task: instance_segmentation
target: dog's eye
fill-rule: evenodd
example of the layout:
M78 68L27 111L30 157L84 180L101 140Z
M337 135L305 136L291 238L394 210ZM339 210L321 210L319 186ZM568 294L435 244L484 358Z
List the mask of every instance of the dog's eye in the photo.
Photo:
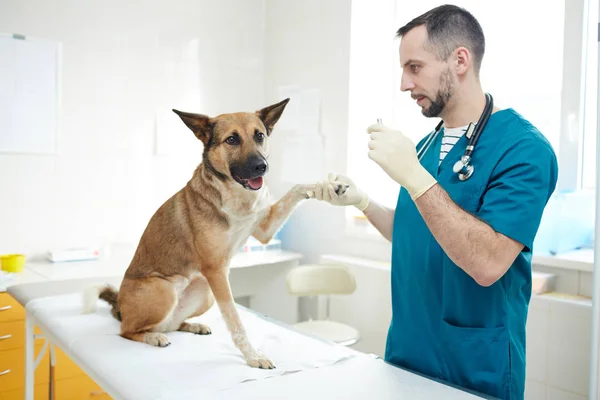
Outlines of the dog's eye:
M257 130L255 132L255 137L258 142L262 142L264 139L264 133L261 132Z
M231 135L233 136L229 136L225 141L227 144L231 145L235 145L239 144L239 137L235 135Z

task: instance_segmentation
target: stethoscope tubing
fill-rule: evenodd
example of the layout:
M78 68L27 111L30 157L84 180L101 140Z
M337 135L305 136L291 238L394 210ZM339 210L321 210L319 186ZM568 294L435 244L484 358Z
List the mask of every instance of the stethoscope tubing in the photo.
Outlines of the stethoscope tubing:
M472 135L467 134L469 141L466 147L464 155L460 158L466 160L464 167L467 167L470 163L475 146L492 113L493 105L493 99L490 94L486 93L486 104L483 112L474 130ZM433 132L431 133L421 147L417 152L417 157L420 162L428 150L440 131L444 121L440 121ZM467 175L460 180L468 179L471 175ZM468 131L472 129L470 125ZM458 172L459 176L462 172Z

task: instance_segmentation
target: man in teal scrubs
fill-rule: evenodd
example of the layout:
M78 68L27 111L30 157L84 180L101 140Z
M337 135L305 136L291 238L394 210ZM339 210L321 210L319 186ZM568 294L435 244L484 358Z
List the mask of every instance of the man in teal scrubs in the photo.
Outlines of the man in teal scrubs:
M474 174L466 181L459 180L452 167L465 151L468 141L463 132L469 123L478 121L486 103L485 94L480 84L479 73L485 46L481 26L469 12L454 6L441 6L421 15L398 30L402 76L401 90L410 92L426 117L440 117L444 126L420 162L414 144L401 132L380 124L367 127L370 135L368 156L401 186L396 209L388 209L370 199L347 176L333 175L317 189L313 196L332 204L358 207L383 236L392 242L392 319L389 329L385 357L388 362L482 393L502 399L524 399L526 347L526 322L531 290L531 250L544 208L556 185L558 170L556 156L550 144L536 128L515 110L495 107L474 149L472 161ZM333 190L337 181L349 184L349 189L340 197Z

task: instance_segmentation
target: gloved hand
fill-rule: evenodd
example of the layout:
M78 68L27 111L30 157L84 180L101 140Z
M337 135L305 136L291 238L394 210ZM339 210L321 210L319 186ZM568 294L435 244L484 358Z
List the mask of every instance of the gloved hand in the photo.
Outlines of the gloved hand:
M366 209L369 203L369 198L364 192L360 190L352 180L346 176L333 174L330 173L327 181L321 182L317 184L314 193L308 192L309 197L328 202L333 205L340 206L354 206L363 211ZM336 193L336 189L338 189L338 193Z
M400 131L392 129L382 124L375 124L368 127L367 131L371 136L369 143L369 148L368 157L374 161L395 181L406 189L414 201L438 182L435 179L418 161L417 154L414 143Z

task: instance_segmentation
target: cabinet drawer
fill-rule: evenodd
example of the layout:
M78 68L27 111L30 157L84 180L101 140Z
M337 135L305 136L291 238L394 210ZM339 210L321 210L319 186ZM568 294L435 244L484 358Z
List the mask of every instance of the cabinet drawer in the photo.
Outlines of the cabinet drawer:
M56 389L55 394L57 399L64 400L108 400L112 398L107 393L90 378L86 375L78 376L78 377L56 380Z
M17 349L20 348L24 348L25 344L25 325L24 321L13 321L11 322L0 322L0 351Z
M25 382L25 351L23 347L18 349L2 351L0 353L0 383L0 392L15 390L24 388ZM34 377L36 384L49 383L49 353L47 350L44 356L35 370ZM35 349L36 357L42 349L42 344L36 344Z
M0 322L23 320L25 319L25 311L23 307L11 296L7 293L3 292L5 293L0 293Z

